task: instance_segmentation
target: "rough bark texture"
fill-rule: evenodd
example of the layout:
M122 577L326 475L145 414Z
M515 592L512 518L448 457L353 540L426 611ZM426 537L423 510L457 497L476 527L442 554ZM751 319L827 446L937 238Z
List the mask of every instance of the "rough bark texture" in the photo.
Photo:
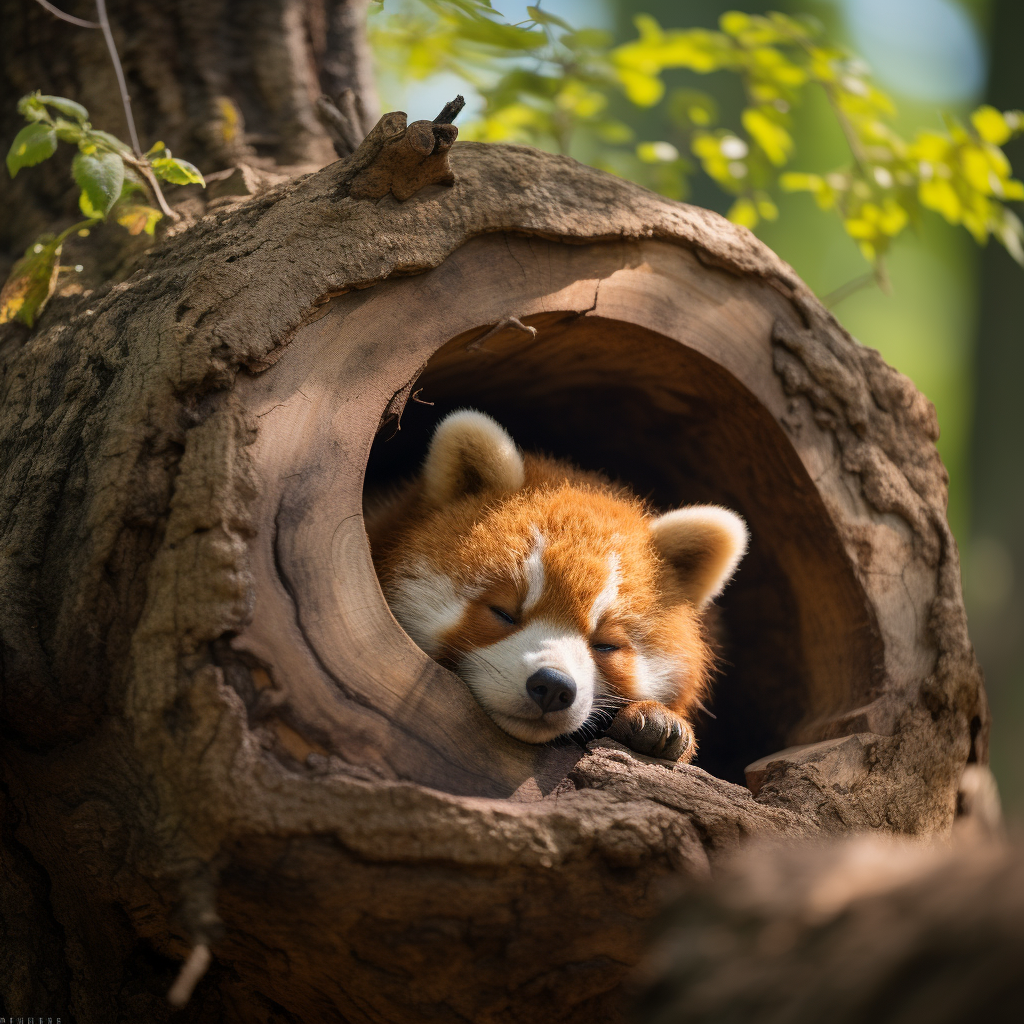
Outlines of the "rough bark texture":
M526 149L468 144L450 150L455 185L430 184L405 201L354 199L360 154L302 178L229 199L154 249L118 283L55 298L32 337L12 328L4 338L0 476L4 857L3 928L18 967L3 979L9 1012L51 1011L84 1021L165 1020L162 994L191 945L212 940L216 963L180 1019L196 1021L621 1020L621 981L638 959L665 880L701 875L748 836L803 837L863 828L940 836L951 828L959 776L969 758L985 760L986 711L961 604L956 551L943 515L946 479L934 449L935 413L910 383L848 337L790 270L743 229L568 160ZM589 750L524 746L499 733L456 680L415 649L389 616L373 577L357 503L377 427L400 417L422 373L443 403L474 397L516 411L505 381L533 381L540 406L582 391L630 381L639 395L615 409L661 404L658 421L700 452L719 453L727 489L748 506L761 554L744 610L735 611L796 674L770 731L739 749L770 755L773 738L806 745L770 756L754 773L758 795L697 768L647 762L604 740ZM716 486L718 467L677 468L654 433L630 446L650 478L665 474L667 498ZM546 350L507 330L475 350L466 345L510 316L527 317L551 352L550 390L541 387ZM725 703L715 727L726 732L744 716ZM800 510L789 527L772 507Z
M364 135L377 118L377 105L365 32L366 0L164 0L160 4L121 0L108 0L108 11L132 101L132 108L143 150L161 139L176 155L196 163L205 172L216 172L242 161L268 168L278 165L310 171L333 159L332 140L316 115L315 102L322 92L334 98L351 89ZM34 91L72 98L87 106L94 126L129 140L122 102L102 33L62 22L31 0L4 0L0 5L0 99L0 139L11 140L24 123L14 108L17 97ZM64 145L55 158L12 181L0 177L0 196L5 212L0 231L0 249L22 250L59 215L76 217L78 194L68 172L70 149ZM96 18L94 2L69 2L54 5L88 21Z
M843 1024L955 1024L964 1020L1009 1021L1019 1018L1024 989L1020 968L1024 947L1024 860L1021 849L974 840L952 850L872 836L831 844L807 844L788 849L756 846L727 866L712 887L693 888L660 920L660 935L638 976L636 1019L648 1024L743 1022L747 1024L816 1024L825 1020Z

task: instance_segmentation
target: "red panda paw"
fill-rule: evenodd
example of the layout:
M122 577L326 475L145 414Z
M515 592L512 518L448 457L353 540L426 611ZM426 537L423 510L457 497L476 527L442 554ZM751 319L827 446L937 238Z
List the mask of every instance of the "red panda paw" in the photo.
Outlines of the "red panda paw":
M687 721L661 703L654 701L643 701L628 705L617 714L606 734L610 738L622 743L634 751L650 756L685 762L690 761L696 752L696 741L691 727Z

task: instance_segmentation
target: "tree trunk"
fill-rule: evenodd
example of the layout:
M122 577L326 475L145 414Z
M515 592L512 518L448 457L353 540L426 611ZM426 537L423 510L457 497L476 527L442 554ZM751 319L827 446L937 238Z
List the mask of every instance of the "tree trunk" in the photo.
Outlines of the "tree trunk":
M812 837L864 828L919 835L948 833L963 765L986 758L985 700L967 636L932 407L875 353L857 346L787 267L745 230L566 159L512 146L455 145L449 128L387 114L356 153L310 176L210 201L182 193L183 225L112 282L57 295L32 334L9 327L3 345L0 619L4 783L2 923L10 966L2 981L7 1013L47 1013L81 1021L161 1021L171 1014L163 996L190 949L212 945L215 963L179 1019L194 1021L620 1021L622 988L666 883L701 876L747 836ZM531 747L500 733L459 680L419 652L390 616L373 573L361 517L362 484L392 481L420 458L431 423L449 408L468 404L495 413L519 441L606 470L666 507L697 498L722 501L744 513L754 534L750 559L722 606L728 667L718 685L714 721L701 723L702 767L657 763L611 743Z
M331 136L316 116L315 104L321 92L333 97L352 89L363 135L379 116L365 34L366 0L169 0L156 4L127 0L108 0L108 11L132 103L132 109L143 150L159 140L209 174L242 163L266 169L284 165L293 173L317 169L334 158ZM0 41L0 137L10 141L24 123L14 107L19 96L35 91L76 99L89 110L93 125L126 140L130 139L121 97L102 33L62 22L37 4L23 0L1 0L3 30ZM11 181L3 174L1 248L19 252L61 215L78 219L77 194L67 170L67 147L61 147L57 157ZM96 20L95 3L75 0L55 5L84 20Z

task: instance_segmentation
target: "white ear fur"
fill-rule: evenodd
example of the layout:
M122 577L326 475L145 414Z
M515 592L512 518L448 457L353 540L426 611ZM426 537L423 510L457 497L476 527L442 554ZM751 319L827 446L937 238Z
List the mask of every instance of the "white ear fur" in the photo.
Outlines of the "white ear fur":
M706 505L685 507L665 514L653 520L650 526L651 538L658 553L669 565L675 576L675 584L684 599L700 607L706 604L722 591L733 575L747 548L749 535L745 522L739 515L722 507Z
M508 433L489 416L475 410L465 409L452 412L438 425L432 438L423 469L424 494L430 505L441 506L461 496L484 492L510 494L520 489L524 482L524 466L522 457Z

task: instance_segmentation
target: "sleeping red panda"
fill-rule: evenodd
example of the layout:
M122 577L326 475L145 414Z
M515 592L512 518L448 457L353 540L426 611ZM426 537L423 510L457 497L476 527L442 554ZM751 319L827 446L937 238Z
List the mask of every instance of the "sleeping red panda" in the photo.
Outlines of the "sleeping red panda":
M383 499L367 502L366 523L376 570L393 615L423 651L458 674L501 729L522 740L536 744L571 734L594 735L610 721L607 734L639 752L670 759L691 760L697 748L689 718L706 691L713 662L701 612L731 578L748 544L748 530L738 514L717 506L689 506L657 516L630 492L565 462L520 452L504 429L482 412L462 410L449 415L437 426L420 476Z

